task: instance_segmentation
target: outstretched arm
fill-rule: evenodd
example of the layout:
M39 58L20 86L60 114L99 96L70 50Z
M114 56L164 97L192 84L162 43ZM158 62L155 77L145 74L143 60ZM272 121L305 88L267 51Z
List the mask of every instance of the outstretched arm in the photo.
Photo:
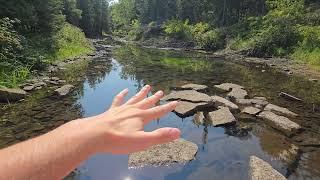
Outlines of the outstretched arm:
M68 123L44 135L10 147L0 151L0 179L60 179L67 175L83 161L97 153L127 154L133 152L144 150L153 145L165 143L172 141L180 137L180 130L173 128L164 128L156 130L152 132L144 132L143 127L153 120L159 118L173 110L177 106L177 102L172 102L165 105L155 107L155 104L160 100L163 95L162 90L147 99L146 96L150 91L151 87L147 85L135 96L125 103L122 103L129 90L124 90L116 96L109 110L97 116L83 119L75 120Z

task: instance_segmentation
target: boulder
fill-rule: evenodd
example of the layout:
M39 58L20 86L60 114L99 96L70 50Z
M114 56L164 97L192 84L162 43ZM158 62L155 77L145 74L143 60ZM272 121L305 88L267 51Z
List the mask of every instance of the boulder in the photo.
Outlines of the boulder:
M273 104L268 104L265 108L264 110L267 111L271 111L279 114L284 115L295 117L297 116L297 114L291 111L286 108L281 107Z
M252 180L286 180L286 178L280 173L276 170L269 164L261 159L255 156L251 156L250 158L249 167L249 179Z
M253 98L255 99L237 99L234 101L238 104L243 105L254 105L267 106L265 105L269 104L269 102L265 100L261 99Z
M162 100L166 101L179 100L187 101L192 102L198 103L199 102L208 102L212 101L211 97L206 94L202 93L192 90L187 90L183 91L174 91L172 92L168 95L162 98Z
M213 104L211 102L195 103L184 101L180 101L178 105L175 109L174 111L178 116L183 117L187 117L192 115L198 111L202 110L211 106L213 106Z
M226 91L231 91L233 89L244 89L244 87L236 84L230 83L222 83L224 84L216 85L215 86L216 88Z
M72 85L65 85L55 90L55 94L59 96L65 96L69 94L74 88L74 86Z
M208 88L209 87L205 85L193 84L187 84L182 86L178 89L185 90L193 90L197 91L202 92L206 91Z
M244 108L241 112L241 113L250 115L254 116L261 112L261 110L257 108L253 107L248 107Z
M232 91L230 93L229 92L227 96L232 99L244 99L248 97L248 94L246 90L238 88L236 88L232 89Z
M236 120L232 113L230 112L229 108L225 107L220 107L220 109L216 111L208 113L208 119L211 123L214 126L218 126L223 125L236 123Z
M19 89L0 88L0 102L5 102L3 103L11 102L15 102L20 100L24 98L25 98L26 94L27 94L26 91Z
M282 116L280 116L270 111L263 111L257 116L260 118L264 119L266 122L268 124L274 128L279 130L288 136L290 136L294 134L300 130L301 128L301 126L294 122L290 120L286 117Z
M205 124L205 117L203 112L198 112L194 115L193 120L193 122L197 125L201 125Z
M44 82L41 81L34 84L35 87L40 87L48 85Z
M198 146L195 144L191 142L187 141L183 139L179 139L172 142L170 142L166 144L158 145L154 146L147 150L135 153L129 155L129 159L128 164L129 168L134 168L148 166L166 166L178 163L183 164L188 162L194 159L196 154L198 150Z
M233 112L239 111L239 107L235 104L228 100L222 97L218 96L211 96L212 99L216 107L221 106L227 107Z

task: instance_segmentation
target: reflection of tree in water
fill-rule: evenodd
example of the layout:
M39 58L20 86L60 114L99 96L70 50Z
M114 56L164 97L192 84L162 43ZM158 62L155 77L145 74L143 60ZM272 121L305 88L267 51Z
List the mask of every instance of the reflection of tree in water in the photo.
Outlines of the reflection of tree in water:
M94 89L96 85L97 84L102 83L105 78L111 72L113 65L112 66L112 61L110 57L102 57L92 61L89 65L88 69L86 72L86 76L89 86Z

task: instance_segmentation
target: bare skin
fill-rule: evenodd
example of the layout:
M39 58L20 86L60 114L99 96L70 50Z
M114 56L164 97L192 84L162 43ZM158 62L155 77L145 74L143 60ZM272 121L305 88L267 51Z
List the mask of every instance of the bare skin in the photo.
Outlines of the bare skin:
M180 130L173 128L164 128L158 129L152 132L144 132L144 126L153 120L159 118L175 109L177 102L173 102L160 106L154 106L163 96L162 90L147 99L146 96L150 91L151 87L147 85L135 96L125 103L123 101L129 90L124 90L116 96L109 110L97 116L72 121L44 135L15 145L7 148L0 151L0 179L12 179L16 180L25 179L61 179L67 175L82 162L97 153L126 154L139 151L144 150L154 145L166 143L174 140L180 138Z

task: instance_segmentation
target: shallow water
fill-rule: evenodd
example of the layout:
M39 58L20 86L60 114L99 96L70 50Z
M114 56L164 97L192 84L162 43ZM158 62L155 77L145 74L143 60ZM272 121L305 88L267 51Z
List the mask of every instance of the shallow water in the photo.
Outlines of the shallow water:
M248 162L251 155L257 156L268 162L276 169L290 179L320 179L320 150L318 145L306 146L300 146L309 138L319 142L320 120L319 106L320 102L320 85L308 81L302 77L288 76L269 68L254 64L237 64L220 59L212 59L200 54L162 50L144 49L133 46L125 46L114 51L112 57L99 58L90 63L71 68L59 75L78 85L73 97L68 97L62 100L57 100L46 93L49 89L37 93L22 103L1 112L1 131L0 144L3 148L8 145L34 136L45 132L69 120L98 114L106 110L117 93L126 88L130 90L129 96L133 95L146 84L153 85L153 91L162 90L168 93L171 87L179 86L188 83L195 83L209 85L209 95L225 95L213 87L216 84L227 82L237 83L245 87L248 91L250 96L262 96L267 97L269 102L286 107L300 115L292 120L306 128L304 132L291 138L287 138L279 132L269 127L260 121L246 121L237 116L239 121L236 126L222 127L216 127L197 125L191 116L183 119L172 113L146 126L147 132L162 127L178 127L182 132L182 137L197 144L199 149L195 159L188 164L165 167L148 167L136 169L128 169L128 156L118 156L101 154L93 157L82 164L75 173L74 179L85 180L101 179L130 180L146 180L153 179L157 180L198 179L248 179ZM305 102L293 102L277 97L280 91L288 92L302 98ZM294 144L300 148L299 153L290 153L290 147ZM267 71L262 73L262 69Z

